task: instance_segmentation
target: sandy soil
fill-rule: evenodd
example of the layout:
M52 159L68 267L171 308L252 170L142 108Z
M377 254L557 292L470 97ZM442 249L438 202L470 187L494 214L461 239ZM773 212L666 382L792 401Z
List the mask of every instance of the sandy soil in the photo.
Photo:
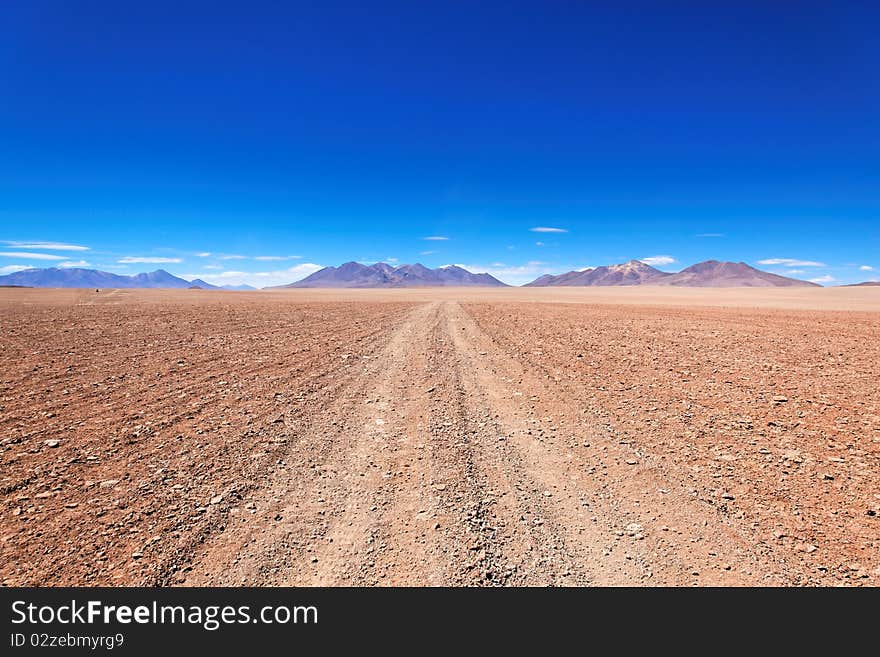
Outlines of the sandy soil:
M873 585L880 583L880 294L879 290L655 290L483 290L213 292L0 290L0 579L4 584L317 585Z

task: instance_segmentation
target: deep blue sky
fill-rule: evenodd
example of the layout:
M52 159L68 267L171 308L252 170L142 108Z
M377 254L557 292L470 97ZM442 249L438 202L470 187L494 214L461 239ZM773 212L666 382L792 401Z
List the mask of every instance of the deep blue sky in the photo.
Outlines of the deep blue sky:
M19 244L0 243L0 271L72 261L127 274L162 267L216 282L286 283L319 266L350 260L463 264L518 283L541 273L668 255L667 271L709 258L760 261L790 259L811 264L758 266L804 278L849 282L880 277L880 13L877 3L701 2L359 3L200 3L46 2L23 0L0 7L0 240ZM88 252L44 248L47 241L87 246ZM129 258L181 261L120 263ZM540 226L568 232L532 232Z

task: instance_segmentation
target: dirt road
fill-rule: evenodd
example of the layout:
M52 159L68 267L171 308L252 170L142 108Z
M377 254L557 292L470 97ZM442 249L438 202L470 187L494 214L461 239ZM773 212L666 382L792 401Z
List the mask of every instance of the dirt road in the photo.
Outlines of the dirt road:
M320 456L314 462L290 464L290 475L276 480L256 504L255 516L231 525L223 537L196 556L187 584L242 584L247 583L313 585L387 584L392 585L621 583L639 581L648 574L622 554L602 565L602 533L594 527L589 507L569 474L558 471L559 460L532 430L523 394L483 349L491 346L456 302L435 302L417 307L396 330L388 345L365 365L306 433L318 444L297 451Z
M744 337L738 346L719 340L713 357L749 369L753 357L780 368L785 348L762 354L760 340L742 329L760 319L779 332L793 320L768 311L700 311L460 303L442 298L414 303L334 303L256 308L251 303L209 306L193 317L189 307L137 308L119 330L128 335L144 313L164 316L175 337L157 327L145 337L136 380L95 391L95 371L132 371L131 352L114 347L119 336L103 334L101 357L79 353L71 367L62 358L73 342L35 348L34 337L23 328L3 332L8 345L29 363L5 370L2 389L4 445L2 575L6 584L345 585L764 585L880 582L877 523L880 426L876 395L851 387L870 375L875 344L865 346L864 360L824 372L850 391L850 421L861 423L840 462L827 463L827 420L800 415L811 440L795 449L779 417L757 436L719 429L718 407L710 414L678 374L664 382L655 376L674 361L705 387L716 380L675 342L676 320L710 334L719 327ZM838 313L825 318L830 333L841 323L854 328L849 342L831 345L843 363L876 331L875 315ZM77 307L69 319L80 326L104 327L102 306ZM613 331L614 343L585 352L582 335ZM721 411L726 420L748 410L754 400L732 397ZM54 378L32 369L40 359L54 363ZM194 322L189 345L179 340L183 320ZM637 368L626 358L631 352L654 354ZM670 323L664 330L642 330L662 316ZM682 429L657 414L687 416ZM767 400L770 416L791 403ZM848 403L824 391L824 406ZM751 408L750 424L765 422L762 412ZM708 344L701 333L690 346ZM807 321L790 329L810 332Z

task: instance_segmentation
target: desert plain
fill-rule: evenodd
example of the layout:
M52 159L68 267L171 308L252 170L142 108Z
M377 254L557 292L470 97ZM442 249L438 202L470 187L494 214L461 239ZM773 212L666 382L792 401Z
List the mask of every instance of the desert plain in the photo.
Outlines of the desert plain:
M5 585L491 585L755 585L880 585L880 288L688 289L622 288L209 291L0 289L0 582Z

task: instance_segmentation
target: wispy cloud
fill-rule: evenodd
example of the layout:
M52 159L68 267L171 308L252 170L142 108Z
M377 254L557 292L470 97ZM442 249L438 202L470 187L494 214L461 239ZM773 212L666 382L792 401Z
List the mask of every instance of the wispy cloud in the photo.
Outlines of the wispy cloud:
M874 271L874 267L867 265L863 265L859 266L859 271L866 271L866 272L870 271Z
M785 273L788 275L802 275L808 273L804 270L794 269L790 270L789 270Z
M214 270L223 270L224 268L223 266L217 265L205 265L204 267L205 269Z
M255 256L253 259L257 261L281 261L293 259L301 259L302 256L297 255L287 256L280 256L264 255L259 256Z
M220 260L245 260L246 256L235 254L229 254L225 255L218 256Z
M80 245L56 242L48 241L20 241L0 240L0 244L3 244L10 248L50 250L71 251L89 251L90 247Z
M4 275L26 270L34 268L26 265L8 265L0 268L0 275Z
M225 271L209 274L183 274L180 276L188 280L199 278L206 282L220 286L225 285L240 285L244 284L259 288L284 285L297 281L324 267L314 263L301 263L287 269L274 271L249 272L239 271Z
M40 260L63 260L67 257L50 254L46 254L29 252L0 252L0 257L18 258Z
M810 279L809 278L810 282L821 284L833 282L837 279L830 275L825 275L820 277Z
M444 236L427 236L429 237L425 237L421 238L424 240L431 241L447 241L451 238Z
M149 256L145 257L131 256L127 256L117 260L118 263L123 264L170 264L183 262L182 258L170 257L155 257Z
M671 256L667 255L658 255L644 258L640 258L642 263L652 266L659 266L668 265L677 262L675 258Z
M59 263L57 267L64 268L77 268L86 267L90 266L90 263L84 260L77 261L67 261Z
M427 256L428 255L432 255L436 253L436 251L432 251L428 250L430 251L423 251L419 252L419 255Z
M384 262L389 263L396 263L400 260L397 259L399 258L389 257L385 259Z
M532 232L543 233L567 233L570 232L566 229L555 227L538 226L528 229Z
M537 241L536 243L535 241L535 246L541 247L545 246L545 243L541 241Z
M726 236L724 233L702 233L695 236L698 238L722 238Z
M209 257L213 254L210 252L200 252L195 254L197 257L206 258L204 257Z
M770 258L758 261L758 264L765 265L779 265L791 267L826 267L827 265L821 262L786 258Z

